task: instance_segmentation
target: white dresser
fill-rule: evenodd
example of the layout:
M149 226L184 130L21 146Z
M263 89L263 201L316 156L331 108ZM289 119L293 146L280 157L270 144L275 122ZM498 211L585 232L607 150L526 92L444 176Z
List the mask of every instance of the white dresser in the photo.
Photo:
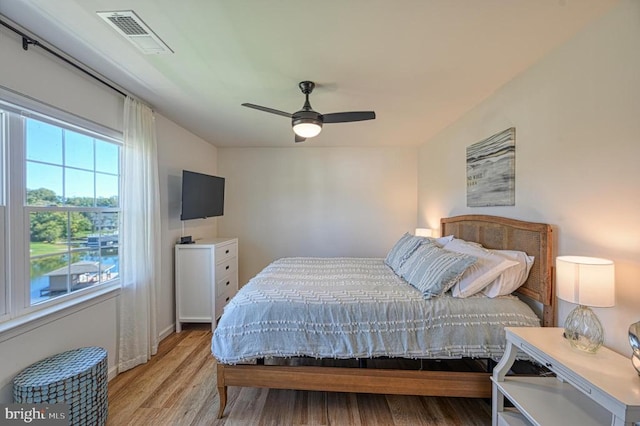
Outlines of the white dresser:
M564 328L506 327L507 345L505 355L493 371L493 425L528 425L601 426L605 425L630 426L640 420L640 379L629 359L602 346L595 355L572 348L567 340L562 337ZM557 377L506 376L514 361L518 350L522 350L554 373ZM514 408L506 408L504 402L505 397L513 403Z
M213 331L217 320L221 315L224 307L236 293L238 289L238 242L236 238L217 238L198 241L194 244L179 244L175 246L175 283L176 315L176 332L180 332L182 328L182 323L211 323Z

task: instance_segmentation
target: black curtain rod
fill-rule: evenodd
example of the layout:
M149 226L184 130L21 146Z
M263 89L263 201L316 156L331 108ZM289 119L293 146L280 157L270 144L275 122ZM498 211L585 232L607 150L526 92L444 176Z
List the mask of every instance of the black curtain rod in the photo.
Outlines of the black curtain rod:
M1 20L0 19L0 24L22 37L22 46L25 51L28 50L29 45L33 45L39 47L82 72L125 97L129 96L128 95L111 84L92 73L61 55L56 52L45 45L42 44L16 28Z

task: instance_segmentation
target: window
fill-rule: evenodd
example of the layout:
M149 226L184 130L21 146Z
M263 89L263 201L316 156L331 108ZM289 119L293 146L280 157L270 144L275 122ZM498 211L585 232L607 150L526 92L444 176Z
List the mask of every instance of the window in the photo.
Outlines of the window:
M0 245L0 267L11 279L0 282L3 298L0 309L4 306L5 319L18 317L23 314L50 306L119 282L119 259L120 169L121 141L107 132L101 133L99 126L47 107L47 113L31 110L27 112L16 104L0 101L0 117L4 117L4 129L0 146L0 224L6 225L0 230L6 251Z
M5 266L5 258L7 238L6 233L7 228L5 219L6 217L5 184L6 180L5 175L6 166L5 165L5 152L4 148L5 144L3 142L6 128L5 121L5 115L0 110L0 320L4 317L7 311L8 293L8 288L6 287L7 277L7 270Z

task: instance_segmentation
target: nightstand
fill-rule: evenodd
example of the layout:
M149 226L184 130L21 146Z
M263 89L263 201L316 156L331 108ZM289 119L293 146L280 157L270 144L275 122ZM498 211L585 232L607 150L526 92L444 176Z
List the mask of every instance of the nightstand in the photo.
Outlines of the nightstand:
M504 356L495 368L492 376L493 388L492 416L494 425L558 425L573 426L632 425L640 420L640 379L628 358L603 347L593 354L574 349L563 336L563 328L542 327L506 327L507 345ZM557 377L523 376L506 376L515 360L519 349L554 373ZM504 403L505 396L513 404L514 408L505 408Z

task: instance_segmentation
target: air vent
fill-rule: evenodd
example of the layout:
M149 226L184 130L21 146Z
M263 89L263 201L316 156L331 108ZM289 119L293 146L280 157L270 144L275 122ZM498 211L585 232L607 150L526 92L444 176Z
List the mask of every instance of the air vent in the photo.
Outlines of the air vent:
M127 11L115 11L97 12L98 15L120 34L137 47L143 54L169 54L173 52L131 9Z

